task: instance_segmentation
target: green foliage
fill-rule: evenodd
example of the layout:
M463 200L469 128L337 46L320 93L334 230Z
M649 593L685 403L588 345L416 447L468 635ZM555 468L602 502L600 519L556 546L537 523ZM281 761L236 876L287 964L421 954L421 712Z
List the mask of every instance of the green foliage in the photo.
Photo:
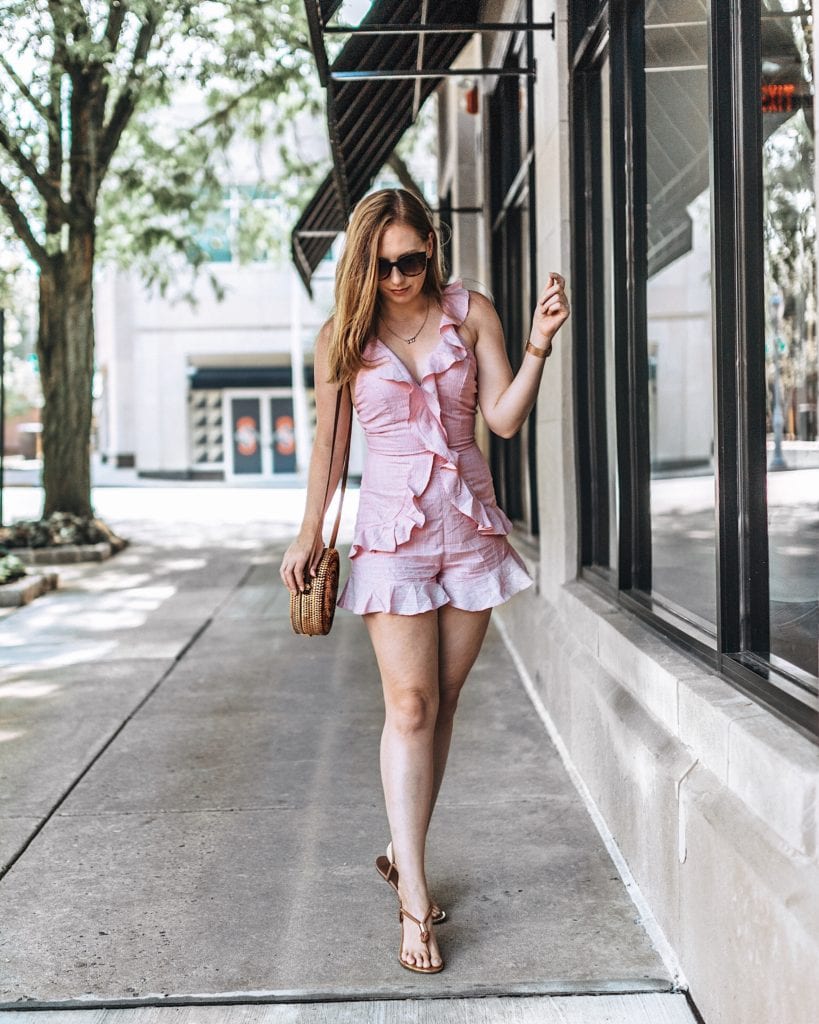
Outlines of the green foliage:
M294 216L328 167L312 139L299 138L299 125L322 112L322 93L316 80L302 5L296 0L170 0L0 0L0 216L31 249L39 245L50 257L64 250L67 226L85 203L94 207L97 258L138 270L146 282L164 292L191 297L194 275L206 266L208 254L197 241L222 207L224 186L252 172L276 198L262 206L247 199L249 213L238 220L236 250L240 258L257 258L260 249L274 257L285 253ZM70 152L82 119L91 118L102 102L102 127L86 147L93 155L88 183L83 180L85 152L72 161ZM240 169L232 165L228 155L235 142L251 154ZM16 221L10 213L12 201L20 213ZM27 241L21 218L32 234Z
M0 585L11 582L23 577L27 574L27 569L23 562L15 555L8 554L0 556Z

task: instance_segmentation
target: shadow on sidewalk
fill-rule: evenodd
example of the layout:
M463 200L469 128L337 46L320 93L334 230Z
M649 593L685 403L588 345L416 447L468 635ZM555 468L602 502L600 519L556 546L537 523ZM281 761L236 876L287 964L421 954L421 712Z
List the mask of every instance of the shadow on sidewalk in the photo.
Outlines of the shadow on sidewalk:
M340 610L331 636L314 640L291 635L276 551L256 546L156 549L137 543L108 565L84 568L66 589L0 623L0 645L7 664L0 678L1 737L0 851L12 865L0 882L0 1002L4 1006L133 1004L199 997L205 1001L269 999L310 1000L533 993L667 991L673 986L577 793L525 695L510 657L494 627L461 698L449 768L430 835L428 869L434 894L451 916L437 931L447 969L436 977L417 977L399 967L397 902L373 867L388 838L377 762L383 707L374 657L361 619Z

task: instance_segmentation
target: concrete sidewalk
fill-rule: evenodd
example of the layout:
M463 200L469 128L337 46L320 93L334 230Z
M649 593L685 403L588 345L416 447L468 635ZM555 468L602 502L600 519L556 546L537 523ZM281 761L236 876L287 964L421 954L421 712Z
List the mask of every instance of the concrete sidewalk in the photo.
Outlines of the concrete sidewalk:
M297 638L288 631L286 592L278 585L276 532L264 522L246 522L226 538L215 530L177 531L157 543L147 526L122 528L136 542L109 562L61 569L63 588L0 621L0 855L7 870L0 883L0 1009L0 1019L22 1020L21 1009L38 1009L38 1021L87 1019L68 1007L147 1007L108 1011L94 1021L497 1020L693 1020L667 968L653 948L611 859L529 702L494 626L462 699L449 768L430 836L429 872L435 894L452 918L437 930L447 969L436 977L414 976L396 963L400 936L395 898L372 866L388 838L378 771L378 744L383 712L376 666L361 620L341 611L328 639ZM393 1017L382 1000L515 996L515 1017L489 1016L503 1001L482 998L466 1017L424 1015ZM523 1016L525 997L596 994L633 1006L634 1016L549 1016L556 1004L542 1000L540 1016ZM302 1007L283 1017L273 1007L238 1010L242 1004L329 1002L326 1017ZM213 1004L210 1014L171 1008L171 1004ZM41 1010L62 1007L59 1018Z

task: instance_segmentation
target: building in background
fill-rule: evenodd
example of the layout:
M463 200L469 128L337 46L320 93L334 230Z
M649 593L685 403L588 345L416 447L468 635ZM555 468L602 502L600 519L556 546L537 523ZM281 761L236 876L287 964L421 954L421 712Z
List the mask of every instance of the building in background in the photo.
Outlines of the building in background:
M238 136L225 158L224 202L199 241L209 258L194 287L195 304L161 296L156 289L147 289L136 272L108 267L100 270L95 286L96 358L97 371L95 448L106 463L135 469L143 477L259 482L304 479L310 457L315 416L313 398L313 348L316 335L331 309L335 253L341 240L326 254L312 296L307 296L291 265L260 250L251 260L239 260L239 218L275 201L265 181L275 180L281 162L274 142L255 143ZM319 127L308 116L294 133L302 150L326 161L326 144ZM164 115L170 122L195 122L202 102L196 93L182 95ZM351 451L351 473L358 473L358 443ZM210 284L210 275L219 283L221 298Z
M538 403L520 434L508 441L482 433L500 503L515 521L514 540L537 583L496 613L530 680L532 696L603 819L680 963L693 998L708 1024L809 1024L819 1002L819 683L817 678L819 578L819 444L817 440L816 67L812 3L793 0L558 0L554 4L494 2L434 5L428 21L463 31L400 35L400 26L423 15L396 0L374 3L362 24L396 25L396 35L353 35L323 75L331 99L333 168L294 230L294 263L308 280L351 204L361 197L426 96L437 94L440 145L439 208L450 273L492 296L502 318L512 367L521 362L535 298L553 269L566 275L573 314L546 366ZM318 39L337 11L335 0L307 2ZM514 31L470 31L476 21L513 23ZM540 27L528 32L527 9Z
M219 301L205 278L197 286L197 306L171 302L147 293L133 274L109 269L102 275L96 292L97 360L102 386L97 406L98 448L103 457L117 466L135 467L139 476L257 482L305 474L310 454L314 419L312 361L313 342L329 308L328 296L309 302L293 269L262 262L243 265L224 258L210 266L226 293Z
M96 448L105 461L120 467L133 467L141 477L259 482L305 482L314 436L313 354L316 335L332 309L335 266L344 241L343 228L327 239L320 263L311 275L309 290L290 261L268 259L264 252L250 263L237 260L236 227L245 200L264 205L271 198L260 183L255 149L238 141L230 155L233 182L226 183L223 209L201 241L210 258L206 270L217 279L225 297L218 298L204 273L195 287L195 305L167 299L145 288L135 273L108 267L100 273L95 290L98 382ZM435 119L423 116L407 141L418 143L410 167L393 154L392 166L381 168L374 187L393 187L408 179L434 203L437 175L433 138ZM364 441L356 424L351 441L350 477L361 477ZM319 155L327 154L322 124L309 123L300 133ZM267 164L275 164L275 153L266 153Z

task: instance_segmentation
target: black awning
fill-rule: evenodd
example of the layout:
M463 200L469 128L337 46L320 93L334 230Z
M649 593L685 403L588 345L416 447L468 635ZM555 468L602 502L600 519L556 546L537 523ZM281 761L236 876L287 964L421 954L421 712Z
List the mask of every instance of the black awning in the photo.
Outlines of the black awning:
M234 388L288 388L292 386L292 370L290 366L210 366L206 367L191 367L188 372L191 390ZM304 369L305 386L313 388L313 366L305 364Z
M366 35L351 35L332 65L326 63L323 38L330 16L339 5L331 0L305 0L319 73L327 89L328 126L334 166L298 220L291 237L293 261L309 291L311 275L329 250L336 235L344 230L351 208L364 196L425 100L439 85L443 77L423 77L418 73L419 39L418 33ZM452 27L448 30L423 36L421 69L448 69L470 38L480 3L446 1L432 4L427 24ZM421 5L411 0L379 0L373 4L359 27L420 25ZM362 73L370 71L408 72L409 78L367 78L337 81L332 75L348 72ZM460 24L470 27L466 32L456 31Z

